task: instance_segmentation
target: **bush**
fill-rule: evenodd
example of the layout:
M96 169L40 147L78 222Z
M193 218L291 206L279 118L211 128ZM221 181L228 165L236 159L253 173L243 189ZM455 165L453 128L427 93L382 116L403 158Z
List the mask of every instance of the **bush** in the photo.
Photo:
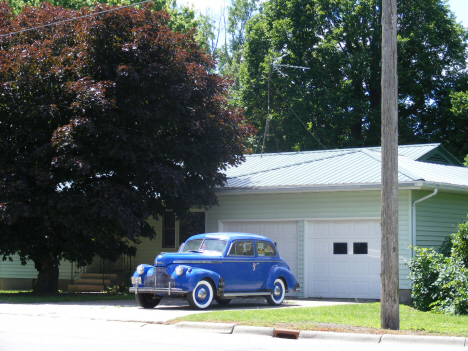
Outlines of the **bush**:
M439 278L433 283L434 289L438 293L434 296L436 299L431 305L432 310L438 312L442 312L450 314L468 314L468 271L462 259L452 257L447 260L447 264L442 264L440 267Z
M435 283L439 278L440 267L444 265L447 258L431 249L421 248L415 248L417 255L410 260L407 264L410 271L409 277L412 282L412 295L414 307L420 310L425 311L430 310L432 305L438 297L439 293L438 289Z
M429 310L451 314L468 314L468 223L464 223L459 225L458 233L450 235L450 245L446 243L442 253L438 253L432 249L420 248L416 248L417 255L407 263L410 270L409 277L413 283L412 288L412 297L415 308L425 311Z
M438 252L442 254L446 257L450 257L451 256L452 244L452 236L455 234L451 234L446 237L439 248Z
M468 267L468 222L460 224L456 234L452 234L451 238L452 244L452 256L456 257L463 260L465 267Z

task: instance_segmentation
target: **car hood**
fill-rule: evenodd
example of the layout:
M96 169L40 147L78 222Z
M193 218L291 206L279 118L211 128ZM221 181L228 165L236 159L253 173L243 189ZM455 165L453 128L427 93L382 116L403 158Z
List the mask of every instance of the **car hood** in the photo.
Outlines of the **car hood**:
M159 255L155 258L154 265L157 266L166 266L170 264L177 263L186 263L178 261L206 261L207 259L212 260L221 260L221 254L217 255L210 254L206 253L165 253ZM187 264L191 262L186 262Z

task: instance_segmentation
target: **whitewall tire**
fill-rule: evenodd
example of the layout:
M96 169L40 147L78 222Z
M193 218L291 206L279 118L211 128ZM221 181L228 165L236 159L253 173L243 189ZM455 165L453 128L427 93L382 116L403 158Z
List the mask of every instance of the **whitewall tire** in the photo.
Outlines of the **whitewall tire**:
M212 285L206 280L200 280L196 286L193 291L187 294L187 300L189 304L192 308L199 309L204 309L210 306L214 297Z
M268 303L269 304L273 306L281 305L284 299L285 295L285 286L283 281L279 278L277 278L274 283L273 288L273 292L266 298Z

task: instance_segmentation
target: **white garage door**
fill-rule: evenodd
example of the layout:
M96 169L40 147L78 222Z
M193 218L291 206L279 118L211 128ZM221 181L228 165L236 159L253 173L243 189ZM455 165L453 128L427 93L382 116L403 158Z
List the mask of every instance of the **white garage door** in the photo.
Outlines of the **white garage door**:
M287 263L290 267L292 273L297 277L298 246L297 241L297 221L222 221L220 229L223 232L237 232L257 234L265 236L271 239L276 244L279 254Z
M316 220L307 222L307 291L308 297L364 298L378 299L380 295L380 220L356 220Z

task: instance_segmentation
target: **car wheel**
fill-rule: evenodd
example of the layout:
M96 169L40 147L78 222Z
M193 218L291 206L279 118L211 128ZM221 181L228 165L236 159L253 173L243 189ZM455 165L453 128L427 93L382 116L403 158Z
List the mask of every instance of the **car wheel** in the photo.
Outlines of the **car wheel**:
M231 299L227 299L215 298L216 302L220 305L226 305L230 303L231 301Z
M144 308L153 308L158 305L162 298L155 295L156 294L139 293L135 295L136 302L137 300L138 305Z
M204 309L210 306L213 299L213 289L210 283L205 280L200 280L196 286L193 291L187 294L187 300L189 304L192 308L199 309Z
M282 279L278 278L274 281L273 291L266 299L268 303L269 304L274 306L279 305L283 302L285 295L285 287L283 282Z

